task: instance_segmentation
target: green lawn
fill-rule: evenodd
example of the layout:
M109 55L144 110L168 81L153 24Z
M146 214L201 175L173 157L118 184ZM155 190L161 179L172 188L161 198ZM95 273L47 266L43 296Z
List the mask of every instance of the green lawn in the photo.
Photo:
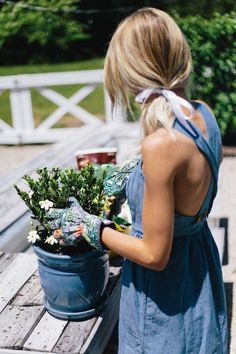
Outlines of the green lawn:
M28 65L22 66L0 67L0 76L22 74L41 73L78 70L101 69L103 66L103 58L97 58L92 60L78 62L59 64ZM42 121L51 113L53 112L56 107L54 104L43 97L34 89L31 90L35 123L36 126ZM89 111L89 112L102 118L104 117L103 87L99 85L96 90L81 102L80 106ZM2 119L11 125L11 117L9 101L9 91L5 90L0 97L0 119ZM67 85L51 87L66 97L69 97L81 87L81 85ZM57 123L56 127L69 126L74 126L79 125L79 121L68 114L61 121Z

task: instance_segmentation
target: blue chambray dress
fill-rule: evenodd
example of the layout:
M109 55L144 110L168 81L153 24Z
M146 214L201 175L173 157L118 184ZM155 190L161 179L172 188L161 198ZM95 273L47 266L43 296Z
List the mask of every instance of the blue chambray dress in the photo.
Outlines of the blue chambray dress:
M173 244L169 262L166 268L160 272L148 269L128 260L124 260L119 323L119 354L227 354L227 322L225 297L219 256L217 248L205 218L211 209L212 203L216 193L221 150L221 139L219 129L213 116L204 105L196 102L191 103L199 110L204 118L208 134L207 141L195 124L189 121L184 125L176 118L173 127L184 134L195 142L200 150L208 159L212 173L209 189L199 212L194 218L175 212ZM132 235L141 238L143 234L142 215L144 178L140 162L128 179L126 192L132 216Z

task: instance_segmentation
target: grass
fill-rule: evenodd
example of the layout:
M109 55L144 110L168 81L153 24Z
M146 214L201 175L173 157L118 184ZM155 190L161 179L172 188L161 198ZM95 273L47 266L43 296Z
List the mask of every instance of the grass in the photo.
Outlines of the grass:
M40 73L54 72L61 71L65 71L93 69L101 69L103 66L103 58L95 58L95 59L69 63L49 64L45 64L23 65L13 66L7 67L9 66L4 66L0 67L0 76L9 75L23 74Z
M0 67L0 76L23 74L25 74L55 72L66 71L80 70L101 69L103 66L103 58L97 58L90 60L70 63L56 64L31 65L4 67ZM57 106L40 95L36 89L32 89L31 92L35 125L36 126L52 113L56 108ZM94 92L93 92L82 101L80 102L80 106L95 115L101 118L104 118L104 108L103 89L102 85L96 88ZM11 125L11 117L9 95L9 90L5 90L0 97L0 119ZM51 88L60 93L66 97L71 97L82 85L65 85L63 86L55 86ZM69 114L68 114L55 125L56 127L71 126L77 126L81 124L77 119Z

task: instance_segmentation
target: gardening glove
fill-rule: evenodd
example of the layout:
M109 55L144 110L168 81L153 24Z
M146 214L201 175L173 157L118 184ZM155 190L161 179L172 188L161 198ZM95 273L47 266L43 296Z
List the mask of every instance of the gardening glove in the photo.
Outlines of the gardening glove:
M78 201L74 198L70 198L70 207L66 208L60 217L61 221L61 230L63 239L65 245L72 245L77 243L84 238L91 246L98 250L104 250L100 237L102 230L106 225L115 229L115 225L112 221L108 220L103 220L99 217L88 213L81 207Z
M65 209L55 208L50 208L45 214L44 221L44 225L49 229L53 231L57 229L61 228L61 217Z
M121 166L115 165L114 164L113 168L108 171L107 175L104 180L103 184L104 188L104 193L108 196L112 196L116 197L116 214L118 214L120 210L123 203L125 202L126 198L126 185L130 175L133 171L139 162L140 160L140 156L138 156L133 159L125 161Z

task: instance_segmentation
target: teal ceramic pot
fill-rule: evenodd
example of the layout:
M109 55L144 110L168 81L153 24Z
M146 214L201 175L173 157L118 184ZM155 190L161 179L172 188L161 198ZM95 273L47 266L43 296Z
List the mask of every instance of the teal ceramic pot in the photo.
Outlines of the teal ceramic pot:
M38 258L38 267L40 282L44 292L44 305L49 313L58 318L76 320L85 320L99 314L105 305L107 296L105 291L108 280L109 272L109 261L107 252L103 251L94 251L79 255L60 255L48 252L38 246L34 246L34 250Z

